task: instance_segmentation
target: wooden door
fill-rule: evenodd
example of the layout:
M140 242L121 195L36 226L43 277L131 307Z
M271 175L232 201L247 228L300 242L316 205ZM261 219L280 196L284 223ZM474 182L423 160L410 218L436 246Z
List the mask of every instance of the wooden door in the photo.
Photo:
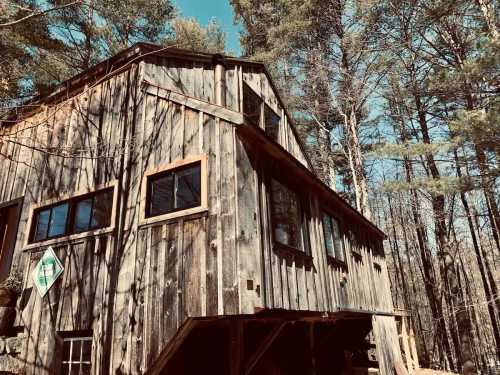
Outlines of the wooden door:
M0 207L0 282L7 278L10 272L17 233L21 203L17 201L15 202L10 202L1 206Z

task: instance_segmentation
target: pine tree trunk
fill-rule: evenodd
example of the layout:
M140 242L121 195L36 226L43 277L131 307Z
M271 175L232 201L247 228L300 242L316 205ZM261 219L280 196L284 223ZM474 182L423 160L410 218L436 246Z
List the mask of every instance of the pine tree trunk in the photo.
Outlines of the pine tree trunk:
M441 267L440 265L442 279L445 286L445 290L449 291L451 289L448 287L451 277L448 276L449 269L447 266L447 257L445 249L448 249L447 230L445 208L445 195L437 193L432 195L431 201L435 225L435 233L439 251ZM415 87L413 92L418 118L423 143L427 144L431 144L425 111L422 106L421 100L418 89ZM425 161L431 177L437 180L441 177L435 161L434 156L430 153L425 153ZM463 352L462 343L458 341L454 334L455 326L453 319L448 320L452 326L452 337L454 340L456 350ZM449 344L448 345L447 352L449 364L454 368L454 363ZM460 337L462 336L459 326L457 327ZM457 301L452 299L452 303ZM460 357L459 353L456 357Z
M411 266L411 261L409 253L410 249L408 237L406 228L409 223L402 222L404 217L402 210L402 206L403 205L399 204L399 212L400 224L402 232L405 249L406 260L409 267ZM423 334L422 323L421 319L420 314L416 305L410 302L409 307L411 310L413 325L418 327L418 331L416 330L414 331L418 333L419 338ZM420 340L421 346L424 352L420 355L425 363L429 363L430 359L427 347L425 340ZM410 268L409 272L412 286L412 294L414 299L417 298L417 291L415 285L414 273ZM414 321L416 318L418 326ZM401 202L401 198L399 201Z
M490 279L491 290L487 280L484 262L476 235L470 207L464 192L460 192L460 196L467 218L472 240L474 250L481 277L481 278L487 301L495 301L497 305L500 303L497 298L496 291L496 285L494 281ZM492 325L496 348L497 358L500 359L500 334L498 322L495 313L493 303L488 303L488 311ZM462 173L458 161L458 156L455 149L454 154L456 164L457 176L461 179ZM495 294L491 293L493 288L495 288Z
M357 209L366 217L369 219L371 218L371 211L369 206L368 193L368 185L364 171L363 160L361 149L361 144L359 140L358 131L359 125L356 113L354 108L351 108L349 113L344 114L345 123L344 124L348 137L348 155L349 163L352 175Z
M471 326L465 305L463 300L460 296L457 269L454 258L452 255L450 246L447 243L443 249L443 255L446 278L451 292L452 306L454 306L456 310L455 314L457 323L457 327L459 335L460 345L460 350L461 370L464 375L469 375L477 373L473 359L472 348L472 344L470 338L470 334Z
M394 217L394 214L392 205L392 201L388 195L388 199L389 211L390 213L393 232L394 250L393 256L395 263L397 260L397 268L400 275L403 297L404 304L406 309L410 309L411 305L408 294L406 282L404 276L405 273L404 270L400 254L399 244L398 244L396 232L396 221Z
M427 245L427 241L424 226L422 222L420 213L418 209L419 205L418 199L415 189L410 189L410 204L412 211L412 215L417 235L417 240L422 266L424 284L430 308L433 321L436 322L436 337L439 341L440 346L439 351L441 358L441 362L444 366L442 356L445 355L449 363L453 365L453 358L451 354L451 348L444 323L443 318L444 317L442 307L438 297L436 286L436 278L433 271L433 267L431 255ZM413 175L411 164L405 161L406 182L410 183Z
M493 236L495 242L498 256L500 254L500 212L495 197L495 182L492 178L490 169L487 163L486 155L481 145L479 140L473 138L474 148L476 156L477 165L479 169L481 178L481 182L487 205L489 219ZM463 84L466 101L466 109L470 111L475 109L474 100L471 93L472 91L470 82L466 80ZM460 69L462 69L462 57L457 55L457 59Z

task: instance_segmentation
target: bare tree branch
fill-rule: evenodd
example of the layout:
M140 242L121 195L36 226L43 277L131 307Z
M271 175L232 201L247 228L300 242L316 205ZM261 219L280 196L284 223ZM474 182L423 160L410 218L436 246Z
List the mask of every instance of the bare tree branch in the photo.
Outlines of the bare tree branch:
M19 24L32 18L44 15L54 11L58 11L63 9L77 5L80 5L84 3L83 0L78 0L73 2L63 5L51 8L36 12L16 20L9 22L0 24L0 28L8 27ZM25 9L27 8L22 8Z

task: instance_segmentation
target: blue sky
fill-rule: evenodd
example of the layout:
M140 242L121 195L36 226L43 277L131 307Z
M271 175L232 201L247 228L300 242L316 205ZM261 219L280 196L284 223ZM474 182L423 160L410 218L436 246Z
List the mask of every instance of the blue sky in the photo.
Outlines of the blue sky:
M183 17L194 17L200 24L205 25L213 18L215 18L227 34L226 46L229 52L236 56L241 56L241 48L239 42L239 32L241 29L241 25L235 25L233 19L233 10L228 0L174 0L174 2Z

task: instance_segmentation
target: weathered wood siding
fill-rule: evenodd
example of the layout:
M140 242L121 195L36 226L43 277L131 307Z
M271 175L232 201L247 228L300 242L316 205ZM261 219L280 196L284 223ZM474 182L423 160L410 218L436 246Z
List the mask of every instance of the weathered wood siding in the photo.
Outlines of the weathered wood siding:
M42 108L39 112L12 126L3 129L3 135L11 141L2 143L2 154L9 157L0 157L0 170L9 171L1 174L1 201L5 202L20 197L24 197L14 256L14 267L24 273L24 291L16 324L24 327L29 336L23 348L27 374L47 373L53 371L60 348L55 332L91 329L95 338L92 357L95 375L110 367L105 351L111 347L112 328L131 326L120 313L123 306L115 303L121 296L117 291L132 295L132 280L122 278L120 265L129 261L125 255L134 241L124 236L116 236L116 231L69 241L65 239L49 241L66 269L47 296L42 300L33 286L31 272L48 244L26 250L30 209L31 205L79 191L91 190L104 183L119 180L120 192L127 191L132 184L126 180L127 170L126 166L134 152L131 139L139 104L137 78L141 70L138 65L132 65L130 69L78 94L65 101ZM123 200L118 206L117 216L111 219L115 227L130 228L134 219L128 209L127 201Z
M273 242L269 194L269 189L267 185L266 170L267 160L259 155L258 150L243 146L237 155L238 175L247 180L245 187L248 201L244 204L239 198L238 203L248 212L243 223L247 227L241 231L249 234L254 248L260 248L261 258L256 256L245 263L246 267L257 267L262 269L260 285L262 284L265 307L297 310L318 311L336 311L340 309L347 309L391 313L393 309L385 260L376 250L380 248L380 238L372 238L339 214L344 234L349 231L354 234L350 237L345 234L343 239L346 255L346 267L342 267L328 260L324 243L320 202L317 197L303 190L302 195L308 199L311 213L308 223L311 251L309 255L278 250ZM253 181L249 181L249 174L253 174Z
M160 87L178 92L215 104L214 67L211 63L194 62L188 59L182 60L159 56L152 56L147 59L147 69L145 70L144 79L152 84Z
M304 165L309 168L308 162L301 147L300 143L287 115L266 75L262 70L246 66L230 64L225 67L225 87L226 107L236 112L242 112L242 86L243 82L247 83L281 118L279 142L287 151ZM149 64L144 76L145 80L162 88L179 92L215 104L214 64L208 63L195 62L188 60L173 60L166 57L153 57L148 60Z

